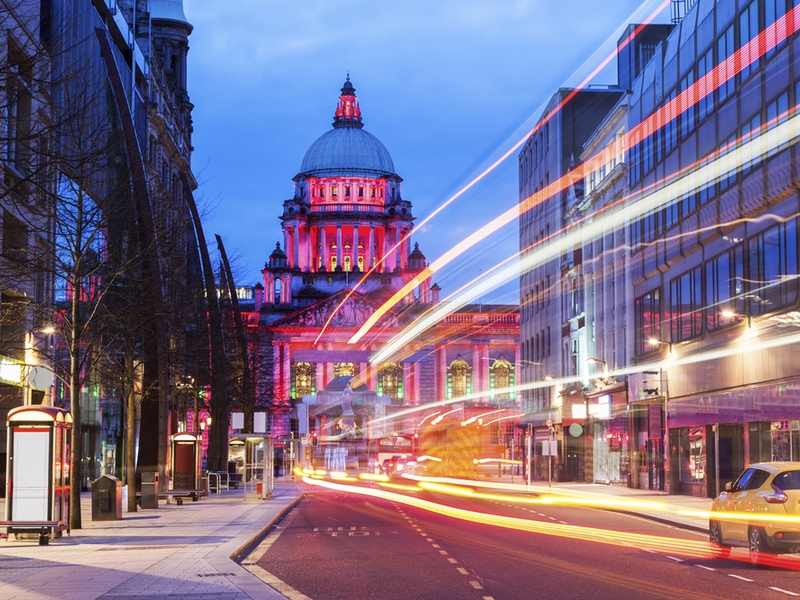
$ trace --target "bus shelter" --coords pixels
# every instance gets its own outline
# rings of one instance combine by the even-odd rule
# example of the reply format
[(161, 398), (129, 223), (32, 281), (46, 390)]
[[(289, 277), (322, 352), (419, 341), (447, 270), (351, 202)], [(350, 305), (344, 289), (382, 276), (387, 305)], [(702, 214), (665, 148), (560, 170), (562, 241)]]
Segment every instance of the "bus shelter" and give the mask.
[(259, 434), (240, 434), (231, 439), (230, 443), (231, 457), (241, 469), (245, 500), (262, 500), (270, 497), (274, 487), (274, 445), (273, 438)]

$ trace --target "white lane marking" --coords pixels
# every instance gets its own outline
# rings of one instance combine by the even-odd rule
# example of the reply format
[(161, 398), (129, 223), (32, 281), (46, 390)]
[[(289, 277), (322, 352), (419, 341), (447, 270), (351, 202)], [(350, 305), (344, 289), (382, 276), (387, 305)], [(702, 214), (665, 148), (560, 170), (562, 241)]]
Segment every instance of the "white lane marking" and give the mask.
[(430, 538), (426, 538), (426, 541), (431, 542), (432, 542), (434, 541)]
[(448, 553), (448, 552), (441, 550), (440, 549), (440, 554), (445, 555), (449, 554)]
[(749, 582), (753, 582), (754, 580), (748, 578), (733, 574), (728, 574), (730, 577), (738, 579), (744, 581)]
[(792, 596), (800, 596), (800, 594), (795, 593), (781, 588), (775, 587), (770, 587), (769, 589), (786, 594)]
[(642, 550), (649, 553), (654, 554), (656, 554), (656, 552), (652, 550), (646, 549), (643, 548)]
[(437, 544), (432, 544), (432, 547), (437, 548), (437, 549), (441, 547)]
[(694, 566), (710, 571), (716, 571), (716, 569), (714, 568), (708, 567), (704, 565), (695, 564)]
[(683, 562), (683, 559), (678, 558), (671, 556), (666, 556), (667, 558), (677, 562)]
[(557, 520), (553, 517), (549, 517), (547, 518), (553, 521), (555, 521)]
[(559, 521), (559, 523), (567, 525), (568, 523), (564, 521)]
[(446, 559), (452, 564), (456, 564), (458, 563), (457, 559), (451, 558)]
[(458, 567), (457, 570), (460, 573), (464, 575), (468, 575), (469, 573), (467, 570), (461, 567)]
[(483, 586), (477, 581), (470, 581), (469, 583), (476, 589), (483, 589)]
[(484, 596), (482, 600), (493, 600), (495, 599), (491, 596)]

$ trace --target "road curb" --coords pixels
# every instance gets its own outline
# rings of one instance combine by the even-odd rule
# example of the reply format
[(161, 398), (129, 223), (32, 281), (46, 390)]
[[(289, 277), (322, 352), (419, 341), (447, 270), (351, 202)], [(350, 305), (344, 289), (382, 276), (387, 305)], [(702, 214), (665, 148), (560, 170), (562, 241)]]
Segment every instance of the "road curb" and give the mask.
[(265, 526), (252, 537), (229, 556), (230, 559), (238, 564), (252, 552), (269, 532), (281, 521), (285, 518), (288, 513), (305, 497), (306, 493), (302, 492), (299, 496), (286, 506)]
[(609, 512), (614, 512), (631, 516), (633, 516), (685, 530), (707, 534), (709, 529), (698, 526), (681, 523), (667, 519), (638, 512), (617, 510), (603, 509), (599, 510), (605, 510)]

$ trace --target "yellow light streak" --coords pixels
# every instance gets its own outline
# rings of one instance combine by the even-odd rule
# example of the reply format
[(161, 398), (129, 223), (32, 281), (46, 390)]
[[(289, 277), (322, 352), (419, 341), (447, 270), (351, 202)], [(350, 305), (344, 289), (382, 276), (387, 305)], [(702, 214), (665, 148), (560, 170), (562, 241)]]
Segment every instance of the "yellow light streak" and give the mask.
[[(697, 558), (715, 558), (718, 554), (708, 541), (702, 541), (623, 532), (598, 528), (568, 525), (545, 521), (537, 521), (478, 512), (442, 505), (416, 497), (411, 497), (381, 489), (370, 489), (346, 485), (328, 481), (319, 481), (307, 477), (302, 480), (307, 484), (349, 493), (382, 498), (396, 503), (403, 504), (452, 518), (514, 530), (617, 546), (632, 546), (657, 552), (675, 554)], [(391, 484), (378, 484), (389, 488)]]
[(359, 474), (359, 478), (363, 480), (372, 481), (376, 481), (385, 482), (390, 480), (387, 475), (381, 474), (377, 474), (365, 472)]
[(420, 487), (407, 485), (393, 483), (383, 482), (378, 482), (379, 487), (401, 490), (402, 491), (416, 492), (420, 491)]

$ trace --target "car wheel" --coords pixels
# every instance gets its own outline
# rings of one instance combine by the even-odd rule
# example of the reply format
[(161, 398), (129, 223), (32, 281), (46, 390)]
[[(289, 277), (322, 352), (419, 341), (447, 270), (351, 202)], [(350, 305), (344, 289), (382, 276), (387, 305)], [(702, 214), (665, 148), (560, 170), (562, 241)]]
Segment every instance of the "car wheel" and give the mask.
[(748, 541), (750, 561), (753, 566), (764, 566), (765, 553), (767, 552), (767, 546), (762, 529), (757, 527), (750, 527), (748, 535)]
[(709, 536), (712, 552), (717, 558), (728, 558), (731, 553), (731, 547), (724, 544), (721, 532), (720, 522), (711, 520), (709, 524)]

